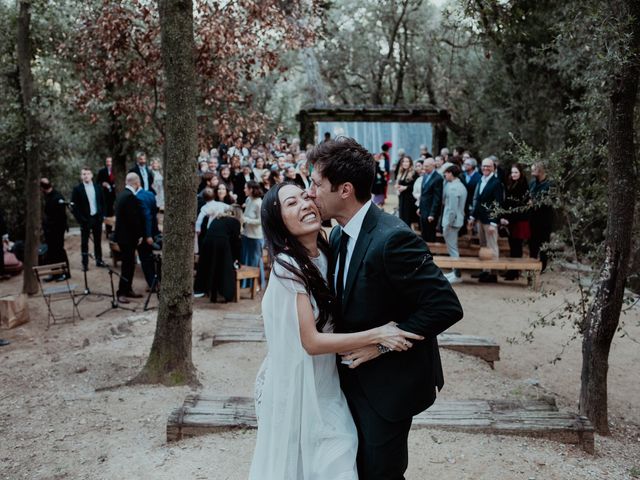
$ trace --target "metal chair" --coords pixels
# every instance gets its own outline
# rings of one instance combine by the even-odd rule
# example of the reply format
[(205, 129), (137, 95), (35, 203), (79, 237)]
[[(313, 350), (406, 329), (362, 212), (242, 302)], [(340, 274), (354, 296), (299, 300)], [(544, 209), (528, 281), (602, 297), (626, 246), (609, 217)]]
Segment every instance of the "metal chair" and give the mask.
[[(54, 324), (60, 320), (71, 319), (74, 325), (76, 317), (81, 320), (82, 318), (78, 309), (78, 302), (75, 293), (77, 285), (69, 283), (69, 268), (67, 264), (63, 262), (59, 263), (33, 267), (33, 271), (36, 276), (42, 294), (48, 309), (47, 328), (53, 323)], [(71, 316), (60, 316), (56, 317), (52, 309), (52, 303), (56, 301), (61, 301), (64, 300), (71, 300), (73, 306)], [(49, 275), (53, 276), (64, 275), (64, 285), (48, 286), (43, 285), (44, 277)]]

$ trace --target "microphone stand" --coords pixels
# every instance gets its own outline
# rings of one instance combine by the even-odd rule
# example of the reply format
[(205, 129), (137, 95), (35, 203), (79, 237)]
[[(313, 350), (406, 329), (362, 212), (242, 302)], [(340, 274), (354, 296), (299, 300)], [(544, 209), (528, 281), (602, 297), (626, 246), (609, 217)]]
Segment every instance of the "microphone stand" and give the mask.
[[(83, 267), (84, 291), (83, 289), (82, 296), (77, 303), (79, 303), (83, 300), (88, 296), (91, 295), (98, 297), (109, 297), (113, 294), (98, 292), (92, 292), (90, 288), (89, 289), (87, 274), (87, 269)], [(95, 260), (95, 256), (89, 252), (87, 252), (87, 256)], [(90, 234), (89, 239), (90, 241), (95, 244), (95, 238), (94, 240)]]
[(97, 318), (115, 309), (121, 309), (130, 311), (135, 312), (135, 306), (134, 308), (122, 306), (118, 301), (114, 285), (113, 274), (125, 280), (128, 280), (117, 272), (113, 270), (109, 267), (107, 267), (110, 280), (111, 292), (111, 306), (96, 315)]
[(143, 307), (143, 311), (147, 311), (152, 309), (156, 307), (148, 307), (152, 295), (155, 291), (158, 301), (160, 300), (160, 287), (161, 275), (162, 261), (161, 252), (157, 253), (153, 253), (153, 255), (155, 270), (154, 277), (148, 294)]

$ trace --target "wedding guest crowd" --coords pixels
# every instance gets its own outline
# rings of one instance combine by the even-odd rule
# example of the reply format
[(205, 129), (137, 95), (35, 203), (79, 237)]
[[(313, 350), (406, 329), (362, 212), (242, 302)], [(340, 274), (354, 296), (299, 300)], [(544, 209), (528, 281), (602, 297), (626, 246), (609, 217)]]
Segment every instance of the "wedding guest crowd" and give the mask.
[[(487, 248), (495, 259), (499, 257), (498, 236), (500, 230), (509, 236), (510, 257), (521, 257), (527, 241), (531, 258), (539, 258), (546, 269), (547, 257), (544, 245), (550, 241), (553, 213), (548, 201), (551, 184), (541, 163), (532, 166), (530, 184), (520, 164), (513, 165), (507, 176), (493, 154), (482, 160), (479, 172), (477, 160), (465, 149), (455, 148), (452, 155), (446, 147), (433, 157), (424, 144), (416, 161), (399, 148), (394, 162), (390, 161), (393, 143), (386, 141), (374, 155), (375, 177), (371, 192), (373, 203), (384, 209), (390, 182), (398, 198), (397, 215), (410, 227), (417, 224), (423, 239), (428, 242), (444, 241), (449, 256), (459, 258), (458, 238), (468, 233), (477, 234), (481, 245)], [(233, 300), (235, 293), (235, 269), (243, 265), (259, 268), (258, 289), (265, 288), (261, 218), (262, 197), (273, 186), (284, 181), (295, 183), (303, 189), (311, 187), (310, 170), (305, 153), (309, 145), (302, 147), (299, 140), (271, 136), (267, 142), (255, 142), (250, 137), (229, 135), (217, 147), (201, 151), (193, 166), (194, 177), (199, 178), (194, 237), (194, 244), (198, 259), (194, 281), (195, 297), (208, 296), (212, 302)], [(68, 205), (80, 226), (82, 269), (89, 267), (89, 239), (93, 239), (93, 256), (97, 266), (104, 266), (100, 239), (104, 218), (116, 216), (113, 240), (119, 247), (122, 266), (117, 293), (119, 302), (128, 303), (128, 299), (142, 297), (133, 287), (137, 255), (149, 292), (157, 276), (154, 249), (160, 249), (161, 233), (157, 216), (164, 211), (164, 179), (160, 160), (154, 157), (147, 166), (147, 153), (139, 151), (126, 176), (125, 189), (116, 196), (116, 179), (112, 157), (107, 157), (94, 182), (92, 170), (84, 166), (80, 173), (81, 181), (74, 189), (69, 204), (45, 177), (40, 181), (45, 200), (43, 223), (48, 262), (68, 262), (64, 246), (64, 232), (68, 229), (66, 211)], [(479, 274), (480, 282), (496, 282), (496, 275), (489, 271)], [(445, 275), (452, 284), (460, 281), (460, 271), (454, 269)], [(506, 280), (518, 279), (519, 271), (505, 271)], [(111, 233), (113, 222), (106, 221), (107, 236)], [(242, 287), (250, 287), (253, 280), (243, 280)]]
[[(401, 148), (395, 169), (395, 185), (398, 196), (397, 215), (409, 225), (417, 224), (423, 238), (427, 242), (439, 241), (438, 233), (442, 234), (449, 256), (459, 258), (458, 238), (467, 234), (478, 234), (480, 246), (487, 248), (493, 258), (500, 258), (499, 235), (508, 237), (510, 257), (520, 259), (523, 255), (525, 242), (529, 243), (529, 257), (541, 259), (543, 272), (549, 262), (546, 247), (550, 240), (553, 223), (553, 212), (549, 198), (551, 185), (542, 162), (531, 166), (531, 181), (527, 183), (525, 168), (517, 163), (513, 165), (507, 175), (494, 154), (482, 160), (481, 172), (477, 167), (478, 163), (470, 152), (458, 147), (450, 154), (447, 148), (440, 149), (440, 155), (433, 157), (423, 145), (420, 150), (420, 158), (414, 162)], [(384, 187), (377, 182), (383, 182), (382, 167), (383, 157), (379, 154), (373, 156), (376, 161), (376, 178), (372, 190), (372, 199), (381, 207), (383, 202), (375, 200), (382, 194)], [(489, 270), (473, 275), (481, 282), (497, 282), (497, 276)], [(455, 269), (444, 276), (453, 283), (461, 282), (459, 270)], [(506, 280), (516, 280), (521, 274), (516, 269), (501, 273)], [(418, 216), (417, 220), (410, 215), (415, 212)]]

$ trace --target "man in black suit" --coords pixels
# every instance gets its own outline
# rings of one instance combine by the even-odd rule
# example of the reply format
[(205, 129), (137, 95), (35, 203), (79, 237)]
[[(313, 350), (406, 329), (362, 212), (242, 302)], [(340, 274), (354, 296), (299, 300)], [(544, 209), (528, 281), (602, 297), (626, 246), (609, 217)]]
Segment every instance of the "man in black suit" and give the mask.
[(125, 189), (119, 193), (116, 199), (115, 213), (116, 217), (115, 232), (115, 238), (120, 250), (122, 262), (120, 279), (117, 293), (118, 301), (122, 303), (129, 303), (128, 298), (139, 298), (143, 296), (135, 293), (132, 288), (132, 283), (135, 270), (135, 258), (136, 248), (143, 235), (144, 220), (139, 200), (136, 196), (136, 192), (140, 186), (140, 180), (136, 173), (130, 173), (126, 175)]
[(156, 193), (152, 186), (154, 179), (154, 175), (151, 169), (147, 165), (147, 161), (146, 154), (142, 152), (138, 152), (136, 159), (136, 165), (131, 169), (130, 169), (129, 173), (136, 173), (140, 181), (140, 186), (145, 190), (151, 191), (155, 194)]
[[(470, 231), (477, 220), (480, 245), (488, 247), (493, 253), (494, 258), (499, 258), (498, 233), (499, 218), (496, 214), (497, 209), (503, 204), (504, 198), (504, 191), (502, 182), (495, 176), (495, 164), (491, 158), (487, 158), (482, 161), (482, 176), (476, 187), (470, 214), (468, 227)], [(487, 272), (483, 272), (479, 278), (479, 282), (489, 282), (494, 283), (498, 280), (496, 276)]]
[[(114, 205), (116, 193), (115, 190), (115, 177), (112, 166), (112, 157), (108, 156), (105, 160), (105, 166), (98, 171), (96, 182), (101, 186), (104, 200), (104, 217), (112, 217), (114, 214)], [(111, 234), (111, 224), (106, 224), (107, 235)]]
[(97, 267), (107, 267), (102, 258), (102, 250), (101, 246), (102, 232), (102, 225), (104, 218), (104, 201), (101, 187), (93, 183), (93, 174), (90, 168), (86, 166), (81, 169), (81, 182), (73, 189), (71, 198), (72, 206), (72, 213), (80, 225), (81, 233), (81, 247), (82, 267), (84, 271), (88, 270), (88, 261), (89, 257), (88, 248), (89, 234), (93, 236), (95, 262)]
[[(41, 190), (44, 195), (44, 202), (43, 231), (47, 248), (46, 260), (48, 264), (65, 262), (69, 266), (68, 257), (64, 245), (65, 232), (68, 231), (68, 222), (66, 213), (67, 203), (61, 193), (54, 189), (52, 183), (46, 178), (41, 178), (40, 185)], [(61, 281), (68, 277), (61, 273), (60, 275), (48, 277), (44, 280), (52, 280)]]
[(436, 337), (463, 317), (462, 308), (451, 286), (433, 260), (424, 242), (401, 220), (380, 210), (369, 199), (374, 176), (374, 160), (369, 152), (352, 139), (344, 137), (322, 143), (309, 152), (308, 157), (314, 166), (308, 195), (315, 201), (324, 221), (333, 217), (340, 226), (333, 229), (330, 239), (334, 259), (328, 280), (336, 295), (335, 332), (356, 332), (383, 325), (392, 320), (401, 328), (426, 337), (404, 352), (389, 351), (381, 344), (347, 353), (339, 365), (340, 382), (358, 430), (359, 442), (357, 460), (359, 478), (369, 480), (401, 480), (408, 464), (407, 440), (413, 416), (429, 407), (436, 399), (436, 390), (443, 387), (443, 375)]
[(419, 210), (420, 226), (423, 239), (428, 242), (436, 242), (436, 228), (438, 224), (442, 202), (443, 178), (436, 170), (435, 160), (432, 158), (428, 158), (423, 162), (424, 173), (421, 178), (422, 184), (422, 188), (419, 203)]

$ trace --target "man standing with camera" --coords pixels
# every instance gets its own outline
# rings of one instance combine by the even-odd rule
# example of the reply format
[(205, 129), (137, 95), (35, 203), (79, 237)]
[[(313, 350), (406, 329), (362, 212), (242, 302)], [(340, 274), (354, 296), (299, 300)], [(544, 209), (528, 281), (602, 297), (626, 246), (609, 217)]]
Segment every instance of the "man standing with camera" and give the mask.
[(95, 262), (97, 267), (107, 267), (102, 258), (101, 238), (102, 236), (102, 225), (104, 218), (104, 201), (101, 188), (93, 183), (93, 172), (86, 166), (81, 169), (81, 183), (76, 186), (73, 190), (71, 198), (71, 208), (74, 216), (80, 225), (81, 233), (81, 247), (82, 265), (83, 271), (88, 271), (88, 261), (89, 257), (88, 248), (89, 235), (92, 234), (93, 238)]

